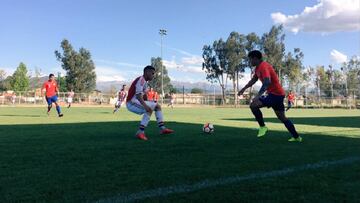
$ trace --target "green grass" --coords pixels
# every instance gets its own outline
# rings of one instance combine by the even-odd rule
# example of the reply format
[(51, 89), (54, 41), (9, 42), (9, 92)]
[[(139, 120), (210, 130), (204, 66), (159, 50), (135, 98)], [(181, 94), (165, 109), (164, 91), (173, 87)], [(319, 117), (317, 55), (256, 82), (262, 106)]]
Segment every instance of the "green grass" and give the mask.
[[(215, 179), (275, 170), (328, 160), (336, 160), (360, 155), (360, 110), (311, 110), (291, 109), (287, 116), (295, 123), (297, 129), (304, 139), (304, 143), (287, 143), (289, 135), (282, 123), (278, 122), (273, 112), (268, 109), (263, 109), (265, 120), (270, 130), (265, 138), (257, 139), (256, 134), (257, 125), (249, 109), (211, 108), (186, 108), (164, 109), (167, 126), (177, 131), (174, 135), (164, 136), (158, 135), (156, 123), (152, 121), (146, 131), (150, 140), (146, 142), (135, 139), (134, 134), (137, 129), (140, 117), (123, 109), (113, 116), (111, 108), (78, 108), (64, 109), (64, 118), (57, 118), (55, 112), (48, 118), (45, 113), (45, 108), (10, 108), (0, 107), (0, 202), (33, 202), (37, 201), (50, 202), (90, 202), (123, 194), (129, 194), (158, 188), (184, 184), (190, 184), (207, 179)], [(350, 164), (303, 171), (279, 177), (256, 179), (233, 184), (209, 188), (189, 193), (175, 194), (164, 197), (156, 197), (142, 200), (148, 202), (247, 202), (262, 201), (277, 202), (281, 201), (304, 202), (355, 202), (360, 200), (360, 161)], [(204, 122), (215, 123), (215, 134), (205, 135), (200, 131)]]

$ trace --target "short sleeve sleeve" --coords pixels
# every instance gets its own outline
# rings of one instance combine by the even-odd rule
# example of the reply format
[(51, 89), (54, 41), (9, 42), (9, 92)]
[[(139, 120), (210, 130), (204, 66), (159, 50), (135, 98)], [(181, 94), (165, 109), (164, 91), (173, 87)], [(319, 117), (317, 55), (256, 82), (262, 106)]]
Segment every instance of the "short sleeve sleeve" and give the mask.
[(135, 94), (143, 94), (145, 91), (146, 86), (146, 82), (144, 78), (142, 77), (137, 81), (136, 85), (136, 89)]

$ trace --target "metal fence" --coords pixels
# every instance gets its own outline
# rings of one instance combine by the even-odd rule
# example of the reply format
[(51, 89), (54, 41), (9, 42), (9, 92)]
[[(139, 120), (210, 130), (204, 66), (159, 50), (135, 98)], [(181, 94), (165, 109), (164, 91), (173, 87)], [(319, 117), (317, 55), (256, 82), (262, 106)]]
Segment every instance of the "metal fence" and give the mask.
[[(349, 96), (347, 97), (341, 96), (331, 97), (321, 94), (320, 95), (315, 92), (310, 92), (306, 94), (297, 94), (294, 106), (296, 108), (360, 108), (359, 90), (349, 90)], [(249, 93), (245, 94), (245, 97), (241, 98), (235, 104), (234, 93), (226, 92), (225, 101), (223, 102), (222, 96), (218, 94), (195, 94), (185, 93), (175, 94), (175, 98), (174, 105), (196, 105), (219, 106), (226, 106), (231, 107), (249, 105), (251, 98)], [(9, 91), (0, 93), (0, 105), (46, 105), (45, 98), (34, 92), (13, 92)], [(97, 92), (99, 93), (75, 93), (73, 100), (73, 105), (84, 106), (107, 106), (114, 105), (116, 101), (116, 95), (112, 94), (106, 94)], [(67, 100), (67, 93), (61, 92), (58, 96), (60, 105), (66, 104)], [(161, 101), (165, 106), (170, 103), (170, 97), (166, 97)]]
[[(2, 95), (0, 92), (0, 105), (35, 105), (46, 104), (46, 102), (45, 97), (42, 97), (34, 92), (18, 92), (14, 93), (10, 91), (7, 92), (3, 92)], [(115, 103), (115, 97), (114, 95), (106, 94), (100, 94), (102, 93), (95, 94), (79, 93), (75, 93), (74, 97), (73, 98), (73, 103), (75, 104), (90, 105), (98, 105)], [(58, 100), (60, 104), (68, 102), (67, 101), (67, 93), (61, 91), (58, 95)]]

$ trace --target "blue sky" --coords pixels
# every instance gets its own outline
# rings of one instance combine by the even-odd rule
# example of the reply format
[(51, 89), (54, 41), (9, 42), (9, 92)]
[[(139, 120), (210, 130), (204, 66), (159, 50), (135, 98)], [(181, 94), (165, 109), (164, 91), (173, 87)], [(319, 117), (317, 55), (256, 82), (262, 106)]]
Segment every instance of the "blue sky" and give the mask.
[(119, 80), (131, 80), (140, 74), (143, 66), (150, 63), (150, 58), (160, 56), (160, 36), (158, 32), (160, 28), (167, 29), (168, 35), (164, 37), (163, 46), (163, 57), (170, 76), (174, 80), (189, 81), (205, 81), (205, 75), (201, 71), (201, 50), (204, 44), (210, 44), (221, 37), (226, 39), (231, 31), (235, 31), (245, 34), (254, 32), (260, 35), (269, 30), (275, 23), (283, 23), (286, 29), (286, 47), (288, 52), (299, 46), (305, 55), (304, 64), (307, 66), (335, 64), (354, 55), (360, 55), (360, 17), (359, 0), (342, 0), (340, 5), (337, 0), (271, 1), (262, 0), (256, 1), (242, 1), (238, 0), (210, 1), (201, 0), (165, 1), (160, 0), (146, 1), (94, 0), (90, 1), (80, 0), (64, 0), (60, 1), (50, 0), (0, 0), (0, 68), (11, 74), (21, 61), (30, 69), (40, 68), (44, 75), (54, 72), (62, 71), (61, 65), (55, 58), (54, 51), (60, 49), (60, 43), (62, 39), (67, 38), (75, 49), (83, 47), (89, 50), (96, 65), (98, 79), (102, 81)]

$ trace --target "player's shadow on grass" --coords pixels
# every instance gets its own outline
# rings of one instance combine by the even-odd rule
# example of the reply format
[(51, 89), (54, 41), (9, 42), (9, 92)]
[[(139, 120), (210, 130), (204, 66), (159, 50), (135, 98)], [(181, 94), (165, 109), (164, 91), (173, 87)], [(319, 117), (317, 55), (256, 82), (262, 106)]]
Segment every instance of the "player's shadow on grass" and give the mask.
[[(348, 117), (289, 117), (289, 118), (295, 125), (297, 124), (310, 125), (321, 126), (342, 127), (347, 127), (360, 128), (360, 116), (350, 116)], [(226, 118), (223, 120), (228, 120), (247, 121), (252, 121), (256, 122), (254, 118)], [(276, 118), (268, 118), (264, 118), (266, 124), (266, 122), (277, 123), (281, 123), (281, 121)]]
[(8, 114), (10, 115), (0, 115), (0, 117), (42, 117), (39, 115), (23, 115), (15, 114), (17, 115), (12, 115)]
[(346, 137), (310, 134), (304, 135), (304, 143), (290, 143), (286, 141), (289, 136), (287, 131), (269, 131), (267, 135), (260, 139), (256, 137), (256, 130), (241, 127), (215, 126), (215, 132), (211, 135), (202, 133), (202, 124), (167, 122), (166, 125), (176, 131), (174, 135), (160, 135), (156, 123), (152, 121), (146, 131), (150, 141), (143, 141), (135, 139), (134, 134), (139, 125), (138, 121), (75, 123), (59, 124), (0, 125), (0, 175), (0, 182), (7, 187), (0, 188), (0, 202), (34, 202), (38, 201), (53, 202), (59, 201), (86, 202), (120, 193), (126, 193), (130, 190), (138, 191), (151, 189), (156, 187), (197, 181), (207, 179), (248, 174), (292, 166), (297, 166), (327, 160), (336, 160), (360, 154), (360, 139)]

